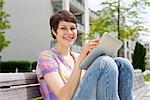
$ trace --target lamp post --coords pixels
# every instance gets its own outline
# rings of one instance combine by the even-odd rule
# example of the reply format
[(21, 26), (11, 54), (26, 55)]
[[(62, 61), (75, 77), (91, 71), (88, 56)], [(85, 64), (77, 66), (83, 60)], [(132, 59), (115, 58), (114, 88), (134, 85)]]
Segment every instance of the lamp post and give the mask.
[(118, 23), (117, 21), (118, 25), (118, 37), (120, 40), (120, 0), (118, 0), (118, 10), (117, 8), (118, 12)]
[[(118, 10), (117, 8), (118, 14), (118, 15), (117, 25), (118, 23), (117, 27), (118, 25), (117, 31), (118, 29), (118, 39), (120, 39), (120, 0), (118, 0)], [(120, 55), (120, 53), (119, 55), (120, 51), (119, 49), (118, 54), (119, 57)]]

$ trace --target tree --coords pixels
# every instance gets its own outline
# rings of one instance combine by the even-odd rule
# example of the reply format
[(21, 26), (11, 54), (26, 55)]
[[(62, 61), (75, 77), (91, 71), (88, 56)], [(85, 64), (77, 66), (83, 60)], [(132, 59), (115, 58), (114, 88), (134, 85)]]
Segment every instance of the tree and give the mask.
[(145, 61), (146, 49), (143, 45), (138, 42), (136, 42), (135, 51), (134, 49), (134, 54), (132, 55), (133, 65), (134, 69), (141, 69), (143, 73), (144, 70), (145, 72), (145, 66), (146, 62)]
[(3, 49), (9, 45), (10, 43), (10, 41), (6, 40), (4, 35), (7, 28), (8, 30), (10, 27), (10, 21), (9, 23), (8, 18), (10, 15), (9, 14), (5, 12), (3, 8), (4, 0), (0, 0), (0, 53), (2, 50)]
[(101, 35), (105, 32), (117, 33), (118, 37), (118, 38), (122, 39), (127, 38), (127, 39), (133, 37), (138, 36), (141, 31), (147, 31), (147, 30), (144, 26), (144, 21), (140, 14), (143, 13), (144, 13), (144, 8), (145, 10), (146, 5), (149, 5), (149, 2), (145, 2), (145, 0), (136, 0), (128, 1), (128, 2), (125, 0), (104, 0), (106, 1), (102, 0), (104, 1), (100, 3), (101, 9), (95, 12), (101, 16), (97, 19), (92, 21), (90, 27), (90, 32), (88, 36), (88, 38), (92, 37), (95, 32), (99, 32)]

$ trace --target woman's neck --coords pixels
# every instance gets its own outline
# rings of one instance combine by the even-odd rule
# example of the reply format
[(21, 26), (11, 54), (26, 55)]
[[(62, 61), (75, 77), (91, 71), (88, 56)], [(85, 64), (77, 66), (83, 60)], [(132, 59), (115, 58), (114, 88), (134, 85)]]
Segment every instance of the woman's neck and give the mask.
[(55, 47), (58, 51), (59, 53), (65, 56), (71, 55), (70, 54), (70, 46), (64, 46), (60, 44), (56, 43)]

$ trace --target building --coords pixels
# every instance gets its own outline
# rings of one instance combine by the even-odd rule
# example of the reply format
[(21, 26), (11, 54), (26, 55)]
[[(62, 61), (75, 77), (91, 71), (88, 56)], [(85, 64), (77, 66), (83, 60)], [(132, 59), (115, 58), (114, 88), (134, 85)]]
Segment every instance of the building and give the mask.
[(5, 0), (5, 3), (3, 7), (4, 7), (5, 11), (11, 15), (10, 18), (11, 28), (7, 30), (6, 34), (5, 34), (7, 39), (11, 41), (11, 43), (8, 47), (3, 50), (2, 51), (2, 60), (30, 60), (36, 60), (37, 56), (38, 53), (43, 49), (48, 49), (49, 47), (50, 42), (49, 44), (50, 39), (49, 34), (49, 28), (48, 24), (49, 18), (49, 1), (47, 0)]
[(33, 61), (37, 59), (38, 53), (45, 49), (49, 49), (52, 45), (53, 44), (53, 40), (51, 36), (50, 37), (49, 20), (49, 16), (50, 16), (56, 11), (61, 9), (65, 9), (71, 11), (77, 17), (78, 21), (77, 27), (78, 31), (78, 38), (74, 47), (73, 45), (73, 49), (77, 51), (80, 51), (82, 43), (83, 43), (80, 38), (79, 38), (81, 34), (85, 34), (89, 32), (89, 23), (90, 19), (94, 19), (98, 16), (88, 9), (88, 0), (6, 0), (5, 3), (4, 7), (5, 11), (11, 15), (10, 19), (11, 25), (11, 29), (7, 30), (6, 34), (6, 38), (11, 41), (11, 44), (6, 48), (2, 51), (2, 59), (3, 61), (10, 60), (29, 60)]
[(132, 63), (132, 55), (134, 52), (135, 47), (136, 43), (136, 42), (140, 41), (142, 41), (137, 38), (133, 38), (131, 39), (127, 39), (129, 40), (124, 39), (124, 43), (123, 47), (124, 45), (123, 57), (129, 59)]
[(145, 49), (146, 47), (146, 58), (145, 56), (146, 60), (146, 68), (149, 69), (150, 69), (150, 41), (145, 41), (143, 42)]

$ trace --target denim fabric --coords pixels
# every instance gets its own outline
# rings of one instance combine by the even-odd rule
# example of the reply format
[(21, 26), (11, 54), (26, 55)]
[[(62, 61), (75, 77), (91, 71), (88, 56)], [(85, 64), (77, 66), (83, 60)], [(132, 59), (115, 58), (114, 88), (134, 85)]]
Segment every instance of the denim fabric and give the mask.
[(73, 98), (73, 100), (132, 100), (133, 81), (133, 68), (130, 62), (126, 59), (122, 58), (118, 58), (112, 59), (111, 57), (107, 56), (101, 56), (97, 58), (90, 66), (81, 80), (76, 91), (75, 92)]
[(118, 87), (119, 91), (118, 92), (120, 99), (121, 100), (130, 100), (134, 99), (132, 97), (133, 93), (132, 89), (133, 91), (133, 81), (134, 73), (133, 69), (134, 70), (132, 65), (131, 64), (129, 60), (119, 57), (115, 59), (115, 61), (117, 64), (119, 72), (119, 76), (118, 81), (119, 79), (118, 84), (119, 82)]

